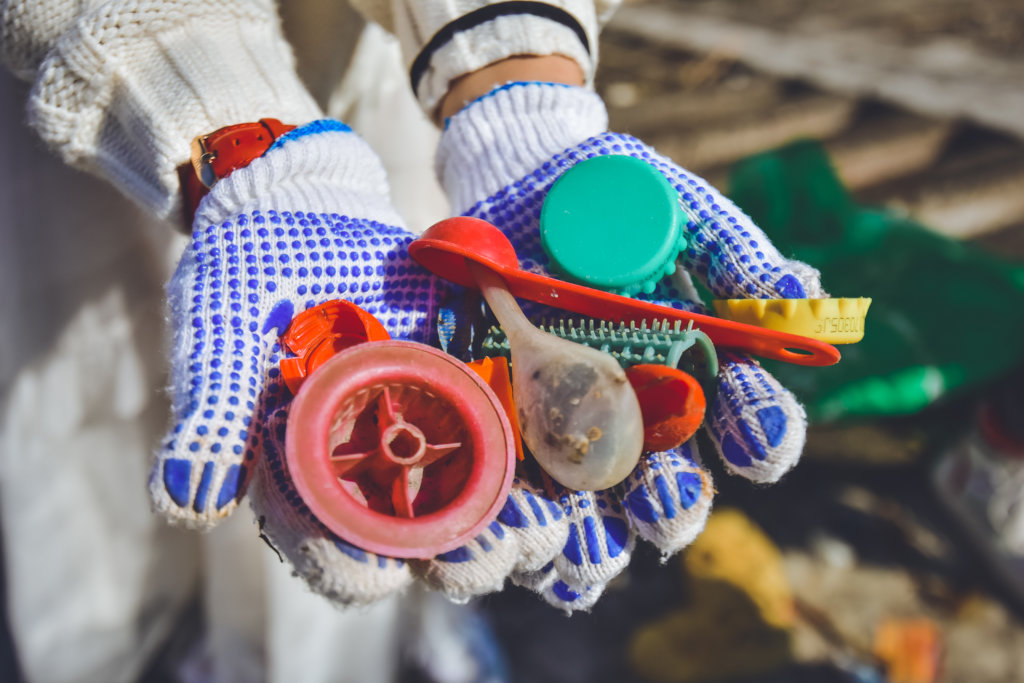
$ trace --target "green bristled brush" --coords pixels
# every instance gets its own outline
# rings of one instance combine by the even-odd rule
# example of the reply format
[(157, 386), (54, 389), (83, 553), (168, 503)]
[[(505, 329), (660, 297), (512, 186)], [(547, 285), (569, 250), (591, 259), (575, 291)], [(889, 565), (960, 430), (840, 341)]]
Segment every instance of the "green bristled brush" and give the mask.
[[(656, 321), (649, 323), (612, 323), (590, 319), (561, 318), (553, 321), (545, 321), (538, 325), (539, 329), (561, 338), (576, 342), (611, 354), (624, 368), (639, 364), (662, 364), (680, 368), (708, 380), (717, 376), (718, 366), (717, 355), (713, 344), (705, 333), (693, 328), (692, 322), (684, 328), (680, 322)], [(509, 356), (508, 343), (504, 332), (497, 326), (491, 326), (481, 346), (485, 355)], [(702, 358), (703, 363), (687, 352), (695, 347)]]

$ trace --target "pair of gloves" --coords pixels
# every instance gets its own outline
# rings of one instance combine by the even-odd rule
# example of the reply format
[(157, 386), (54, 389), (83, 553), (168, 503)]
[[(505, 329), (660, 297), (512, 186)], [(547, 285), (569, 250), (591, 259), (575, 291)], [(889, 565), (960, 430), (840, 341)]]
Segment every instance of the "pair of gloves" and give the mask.
[[(367, 604), (400, 590), (418, 579), (458, 601), (500, 589), (509, 578), (566, 611), (590, 608), (611, 579), (628, 565), (638, 535), (669, 555), (691, 542), (703, 527), (711, 506), (712, 482), (701, 464), (695, 440), (668, 452), (646, 453), (628, 479), (607, 491), (585, 492), (564, 489), (537, 468), (521, 465), (507, 502), (494, 523), (467, 545), (429, 560), (402, 561), (369, 553), (332, 534), (309, 512), (290, 481), (283, 448), (290, 398), (276, 366), (284, 353), (277, 340), (295, 314), (330, 299), (345, 298), (377, 316), (394, 339), (430, 341), (439, 309), (453, 287), (426, 271), (408, 257), (411, 236), (390, 203), (384, 170), (369, 146), (342, 123), (320, 119), (284, 135), (265, 155), (219, 182), (197, 212), (192, 237), (168, 289), (174, 339), (172, 355), (173, 427), (160, 448), (149, 486), (157, 508), (173, 521), (206, 530), (231, 513), (247, 493), (263, 532), (313, 590), (343, 604)], [(607, 114), (599, 96), (585, 89), (545, 83), (509, 83), (474, 102), (446, 122), (435, 166), (455, 213), (486, 219), (507, 234), (526, 268), (544, 272), (548, 264), (538, 238), (540, 204), (554, 181), (573, 164), (596, 155), (621, 154), (642, 158), (658, 169), (679, 192), (688, 246), (679, 261), (719, 298), (799, 298), (824, 296), (816, 270), (781, 256), (751, 220), (709, 185), (630, 136), (607, 132)], [(717, 393), (708, 408), (706, 426), (728, 469), (755, 482), (774, 482), (797, 461), (805, 441), (806, 419), (796, 399), (752, 359), (722, 351)], [(685, 274), (661, 282), (650, 298), (677, 307), (698, 309)]]
[[(297, 312), (331, 299), (345, 298), (377, 316), (394, 339), (431, 340), (439, 308), (453, 287), (424, 270), (408, 257), (411, 235), (390, 203), (384, 169), (368, 145), (341, 123), (324, 119), (298, 77), (271, 0), (106, 0), (38, 2), (1, 0), (0, 56), (10, 70), (33, 83), (27, 115), (40, 136), (69, 163), (106, 178), (157, 215), (174, 217), (180, 165), (193, 135), (266, 116), (303, 125), (277, 140), (266, 154), (219, 182), (198, 208), (192, 236), (168, 289), (171, 329), (172, 427), (159, 448), (149, 485), (156, 509), (173, 521), (197, 529), (211, 529), (248, 495), (262, 531), (312, 589), (341, 604), (366, 604), (401, 590), (417, 579), (459, 601), (500, 589), (509, 578), (566, 611), (590, 608), (612, 578), (627, 566), (638, 535), (669, 555), (689, 543), (702, 529), (711, 505), (712, 486), (693, 441), (671, 451), (645, 454), (628, 479), (608, 491), (568, 491), (525, 462), (496, 521), (467, 545), (429, 560), (404, 561), (375, 555), (334, 536), (309, 512), (291, 482), (282, 450), (291, 396), (281, 378), (279, 336)], [(597, 94), (581, 88), (539, 83), (511, 83), (472, 103), (447, 122), (437, 153), (437, 171), (456, 213), (484, 218), (505, 232), (528, 270), (544, 271), (548, 263), (539, 242), (537, 220), (546, 191), (567, 167), (598, 154), (623, 154), (646, 159), (679, 191), (688, 245), (680, 260), (686, 271), (701, 278), (717, 298), (824, 297), (816, 270), (784, 258), (746, 216), (711, 187), (632, 137), (607, 132), (607, 113)], [(750, 358), (720, 352), (719, 386), (705, 418), (708, 432), (729, 470), (756, 482), (774, 482), (797, 461), (805, 440), (805, 414), (792, 395)], [(535, 27), (506, 33), (502, 44), (485, 24), (462, 36), (504, 51), (491, 59), (541, 48), (574, 55), (584, 48), (573, 31), (545, 19), (504, 17), (505, 26)], [(677, 307), (699, 308), (685, 273), (658, 286), (650, 298)], [(464, 73), (479, 67), (477, 50), (447, 52), (430, 62)], [(430, 72), (419, 95), (426, 108), (432, 108), (453, 74)], [(597, 39), (596, 7), (582, 2), (574, 10)]]

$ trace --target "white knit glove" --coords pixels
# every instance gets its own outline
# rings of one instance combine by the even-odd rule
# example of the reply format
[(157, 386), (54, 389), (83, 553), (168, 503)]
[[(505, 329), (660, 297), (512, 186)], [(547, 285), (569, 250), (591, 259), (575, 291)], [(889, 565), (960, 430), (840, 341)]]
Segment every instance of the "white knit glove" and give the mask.
[(116, 0), (97, 2), (7, 0), (3, 6), (4, 58), (13, 69), (35, 81), (29, 103), (29, 120), (41, 137), (69, 163), (103, 177), (163, 218), (179, 209), (177, 166), (188, 161), (192, 137), (229, 125), (270, 117), (296, 125), (319, 118), (322, 114), (295, 74), (291, 49), (283, 37), (272, 0)]
[(168, 288), (174, 340), (171, 377), (174, 423), (162, 446), (150, 480), (150, 491), (157, 508), (172, 520), (193, 528), (208, 529), (233, 512), (247, 492), (259, 524), (272, 544), (315, 591), (343, 604), (366, 604), (399, 590), (418, 578), (456, 600), (500, 589), (511, 572), (538, 572), (565, 544), (570, 531), (560, 503), (518, 479), (497, 519), (465, 545), (431, 559), (403, 561), (370, 553), (333, 534), (311, 512), (292, 483), (283, 449), (291, 399), (278, 367), (283, 354), (278, 338), (296, 313), (332, 299), (345, 298), (375, 315), (393, 338), (428, 342), (447, 285), (412, 261), (406, 248), (412, 239), (389, 203), (383, 167), (365, 142), (337, 121), (317, 121), (284, 135), (266, 154), (219, 182), (199, 207), (193, 237)]
[[(481, 218), (495, 224), (513, 242), (524, 269), (546, 273), (549, 262), (539, 243), (538, 216), (549, 187), (571, 166), (595, 155), (622, 154), (645, 159), (662, 173), (678, 191), (686, 217), (687, 248), (680, 256), (680, 264), (703, 280), (718, 298), (796, 298), (825, 296), (816, 271), (805, 264), (784, 259), (746, 215), (706, 183), (630, 136), (607, 132), (607, 113), (598, 95), (585, 89), (553, 84), (513, 83), (498, 87), (448, 120), (437, 155), (437, 170), (456, 213)], [(533, 478), (534, 485), (561, 500), (570, 524), (569, 542), (543, 574), (516, 577), (520, 582), (541, 589), (546, 599), (569, 610), (590, 605), (608, 580), (629, 563), (628, 550), (637, 534), (669, 554), (689, 543), (703, 527), (713, 494), (709, 476), (699, 465), (695, 439), (675, 451), (644, 456), (631, 477), (615, 488), (598, 493), (561, 491), (543, 477)], [(796, 463), (805, 443), (806, 417), (796, 399), (751, 358), (721, 351), (718, 391), (707, 412), (706, 427), (730, 471), (757, 482), (774, 482)], [(661, 282), (651, 298), (667, 304), (696, 310), (700, 307), (668, 282)], [(611, 541), (622, 550), (610, 556)]]

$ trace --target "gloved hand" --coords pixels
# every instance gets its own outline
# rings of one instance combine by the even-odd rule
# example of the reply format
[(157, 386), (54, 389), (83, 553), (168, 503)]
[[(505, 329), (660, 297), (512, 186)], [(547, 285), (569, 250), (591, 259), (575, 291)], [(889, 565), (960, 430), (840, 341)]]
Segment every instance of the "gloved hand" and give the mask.
[(427, 342), (445, 284), (412, 263), (405, 248), (412, 238), (390, 203), (384, 168), (369, 146), (342, 123), (325, 119), (302, 126), (278, 139), (266, 154), (216, 184), (197, 212), (191, 244), (187, 247), (167, 290), (174, 339), (171, 372), (174, 426), (159, 452), (149, 486), (157, 508), (172, 520), (194, 528), (209, 528), (233, 511), (249, 486), (253, 489), (253, 508), (264, 531), (315, 589), (343, 602), (367, 602), (409, 581), (408, 566), (383, 559), (370, 577), (348, 571), (348, 564), (358, 565), (359, 551), (330, 536), (310, 514), (292, 488), (282, 461), (283, 427), (291, 397), (277, 367), (282, 354), (278, 339), (296, 313), (331, 299), (346, 298), (379, 318), (393, 338)]
[[(312, 517), (293, 488), (284, 465), (281, 445), (289, 400), (275, 368), (280, 352), (276, 338), (295, 312), (333, 298), (347, 298), (378, 316), (393, 337), (426, 341), (444, 285), (411, 262), (404, 248), (410, 239), (390, 205), (381, 164), (363, 142), (334, 122), (300, 127), (261, 158), (219, 183), (201, 205), (192, 238), (168, 291), (174, 335), (171, 359), (174, 423), (157, 456), (149, 487), (157, 510), (180, 524), (206, 530), (233, 511), (247, 490), (266, 535), (315, 590), (343, 603), (367, 603), (408, 584), (416, 573), (457, 599), (500, 587), (510, 571), (540, 569), (564, 544), (569, 530), (559, 507), (517, 486), (502, 517), (473, 542), (434, 561), (407, 563), (374, 556), (336, 538)], [(45, 141), (68, 162), (102, 176), (157, 215), (178, 219), (178, 167), (188, 159), (190, 139), (223, 126), (271, 116), (295, 125), (317, 119), (320, 111), (293, 71), (291, 51), (280, 31), (273, 3), (267, 0), (182, 0), (61, 2), (46, 17), (45, 31), (4, 42), (2, 57), (35, 80), (29, 107), (29, 119)], [(29, 2), (4, 5), (3, 36), (22, 36), (18, 22), (39, 9)]]
[[(597, 587), (578, 599), (570, 586), (600, 586), (627, 564), (634, 537), (621, 502), (615, 494), (567, 492), (536, 472), (518, 478), (499, 517), (470, 543), (430, 560), (399, 561), (365, 551), (331, 533), (313, 516), (294, 489), (283, 453), (290, 398), (277, 368), (282, 353), (277, 339), (295, 313), (333, 298), (347, 298), (376, 316), (394, 338), (428, 342), (446, 284), (411, 262), (406, 248), (411, 238), (389, 205), (383, 169), (367, 145), (338, 122), (322, 121), (301, 127), (281, 138), (267, 154), (218, 183), (197, 214), (193, 238), (168, 288), (175, 339), (172, 358), (175, 424), (159, 454), (149, 486), (159, 510), (189, 527), (208, 528), (230, 513), (248, 490), (262, 531), (314, 590), (344, 604), (365, 604), (403, 588), (417, 577), (456, 600), (500, 589), (509, 575), (546, 593), (553, 602), (591, 603), (601, 592)], [(671, 469), (680, 522), (693, 514), (703, 519), (710, 484), (684, 451), (650, 456)], [(636, 490), (654, 492), (661, 484), (637, 481)]]
[[(514, 245), (525, 269), (546, 273), (548, 261), (539, 243), (538, 222), (541, 205), (551, 184), (573, 164), (596, 155), (621, 154), (647, 159), (677, 189), (688, 220), (685, 228), (688, 245), (679, 262), (703, 280), (715, 296), (723, 298), (824, 298), (817, 271), (805, 264), (783, 258), (750, 219), (713, 188), (631, 136), (607, 132), (607, 113), (598, 95), (583, 89), (558, 84), (512, 83), (495, 89), (447, 120), (437, 156), (437, 170), (455, 213), (483, 218), (501, 228)], [(686, 545), (700, 532), (710, 508), (712, 488), (708, 474), (702, 469), (694, 439), (675, 451), (645, 455), (630, 478), (612, 489), (597, 493), (565, 491), (541, 475), (533, 484), (562, 505), (570, 527), (568, 543), (543, 572), (513, 575), (514, 580), (539, 590), (548, 601), (570, 610), (591, 605), (607, 581), (626, 565), (637, 533), (668, 555)], [(717, 393), (704, 422), (728, 469), (757, 483), (774, 482), (795, 464), (804, 446), (806, 415), (796, 399), (753, 359), (721, 350)], [(686, 278), (662, 281), (650, 298), (679, 308), (699, 309)]]
[(218, 183), (200, 206), (192, 237), (168, 289), (174, 339), (171, 380), (175, 424), (159, 452), (149, 486), (157, 508), (171, 519), (194, 528), (209, 528), (233, 511), (247, 491), (262, 531), (315, 591), (344, 604), (366, 604), (401, 589), (418, 576), (457, 600), (500, 588), (511, 570), (537, 570), (563, 546), (569, 530), (558, 507), (520, 485), (513, 491), (502, 517), (468, 544), (432, 560), (406, 562), (371, 554), (335, 536), (312, 515), (293, 487), (284, 456), (284, 438), (291, 398), (277, 367), (282, 354), (278, 339), (296, 313), (331, 299), (345, 298), (377, 316), (393, 338), (429, 342), (446, 284), (411, 261), (406, 248), (412, 238), (390, 205), (383, 166), (366, 143), (338, 121), (317, 121), (282, 136), (266, 154)]

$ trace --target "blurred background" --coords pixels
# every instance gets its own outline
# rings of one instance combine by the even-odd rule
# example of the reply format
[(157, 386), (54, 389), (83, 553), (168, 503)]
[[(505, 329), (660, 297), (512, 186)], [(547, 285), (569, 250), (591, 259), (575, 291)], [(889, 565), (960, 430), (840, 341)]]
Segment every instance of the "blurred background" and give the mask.
[(827, 370), (772, 366), (807, 403), (813, 425), (802, 463), (778, 485), (757, 489), (722, 472), (710, 446), (702, 449), (719, 493), (708, 529), (691, 548), (663, 563), (651, 547), (641, 543), (629, 569), (588, 614), (564, 618), (515, 587), (482, 601), (516, 681), (808, 681), (1009, 683), (1024, 680), (1024, 459), (1024, 375), (1018, 369), (1024, 357), (1024, 5), (1016, 0), (677, 0), (626, 2), (604, 32), (598, 86), (610, 108), (612, 129), (636, 135), (722, 189), (750, 213), (782, 250), (818, 266), (832, 296), (873, 296), (863, 343), (843, 348), (842, 363)]

